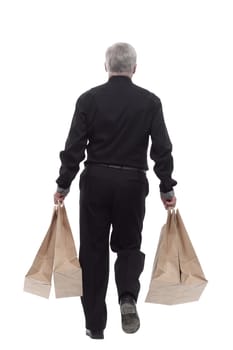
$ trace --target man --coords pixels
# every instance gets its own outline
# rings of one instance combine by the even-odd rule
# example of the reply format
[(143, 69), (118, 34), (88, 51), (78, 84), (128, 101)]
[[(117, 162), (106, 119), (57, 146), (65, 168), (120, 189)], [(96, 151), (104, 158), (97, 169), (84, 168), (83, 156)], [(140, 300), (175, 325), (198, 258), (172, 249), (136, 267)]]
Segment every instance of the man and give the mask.
[(171, 178), (173, 169), (172, 146), (165, 124), (160, 99), (152, 93), (134, 84), (131, 79), (136, 70), (136, 51), (131, 45), (124, 43), (117, 43), (107, 49), (105, 68), (109, 75), (108, 81), (104, 84), (91, 89), (80, 96), (77, 102), (71, 126), (64, 150), (60, 154), (61, 163), (60, 174), (57, 180), (57, 191), (54, 196), (54, 202), (63, 201), (69, 191), (71, 183), (79, 170), (80, 163), (85, 157), (85, 149), (88, 157), (84, 163), (85, 168), (81, 174), (79, 182), (80, 196), (80, 247), (79, 258), (83, 273), (83, 295), (81, 299), (84, 311), (86, 323), (86, 334), (95, 339), (103, 339), (107, 318), (107, 310), (105, 300), (108, 282), (109, 270), (109, 236), (111, 250), (117, 253), (117, 258), (115, 264), (115, 277), (119, 299), (123, 331), (127, 333), (134, 333), (139, 329), (140, 322), (136, 307), (140, 287), (139, 278), (144, 266), (144, 254), (140, 251), (142, 230), (145, 211), (145, 199), (149, 192), (149, 186), (146, 174), (148, 169), (147, 160), (147, 152), (149, 136), (151, 136), (152, 144), (150, 152), (151, 159), (155, 161), (154, 171), (160, 180), (160, 194), (166, 209), (174, 207), (176, 203), (173, 187), (177, 182)]

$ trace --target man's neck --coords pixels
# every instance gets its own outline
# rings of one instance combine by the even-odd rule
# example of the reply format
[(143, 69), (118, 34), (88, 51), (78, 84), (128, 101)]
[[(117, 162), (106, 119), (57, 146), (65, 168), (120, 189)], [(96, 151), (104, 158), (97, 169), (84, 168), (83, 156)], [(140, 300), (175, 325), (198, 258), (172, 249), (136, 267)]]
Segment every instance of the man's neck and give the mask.
[(118, 76), (124, 76), (129, 78), (132, 79), (133, 74), (127, 73), (109, 73), (109, 80), (111, 77)]

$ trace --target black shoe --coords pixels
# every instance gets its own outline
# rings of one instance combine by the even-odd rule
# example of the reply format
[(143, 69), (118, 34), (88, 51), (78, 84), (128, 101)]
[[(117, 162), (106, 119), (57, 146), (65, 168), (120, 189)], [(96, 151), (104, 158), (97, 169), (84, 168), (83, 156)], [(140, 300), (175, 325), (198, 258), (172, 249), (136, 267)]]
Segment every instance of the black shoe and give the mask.
[(134, 333), (139, 329), (140, 325), (140, 320), (137, 311), (136, 307), (136, 303), (133, 297), (128, 295), (121, 298), (120, 299), (120, 306), (122, 325), (122, 329), (127, 333)]
[(104, 335), (103, 330), (96, 331), (92, 331), (88, 329), (86, 329), (86, 336), (87, 334), (90, 338), (95, 339), (104, 339)]

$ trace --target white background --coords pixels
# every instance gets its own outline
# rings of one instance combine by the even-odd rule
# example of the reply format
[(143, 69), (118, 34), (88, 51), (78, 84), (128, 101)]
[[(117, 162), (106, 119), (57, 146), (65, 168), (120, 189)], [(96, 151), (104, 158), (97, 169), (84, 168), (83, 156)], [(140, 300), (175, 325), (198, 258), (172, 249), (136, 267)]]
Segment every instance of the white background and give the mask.
[[(0, 349), (76, 349), (81, 348), (114, 349), (123, 348), (141, 349), (145, 346), (149, 349), (208, 349), (215, 348), (227, 350), (233, 347), (231, 319), (233, 303), (231, 225), (232, 203), (232, 90), (233, 72), (232, 35), (233, 31), (231, 1), (186, 0), (136, 1), (117, 1), (5, 0), (0, 3), (0, 30), (1, 42), (0, 89), (1, 215), (1, 285), (0, 310), (1, 328)], [(160, 230), (166, 219), (166, 213), (159, 199), (158, 180), (152, 170), (153, 164), (148, 155), (150, 191), (146, 204), (147, 210), (144, 224), (142, 249), (146, 254), (145, 270), (141, 278), (141, 291), (137, 307), (141, 317), (141, 330), (134, 335), (126, 335), (121, 330), (119, 309), (114, 281), (113, 266), (115, 256), (111, 255), (111, 272), (107, 298), (108, 308), (108, 321), (104, 341), (93, 341), (85, 336), (82, 309), (78, 298), (57, 300), (52, 293), (49, 301), (23, 292), (23, 281), (49, 225), (53, 207), (53, 194), (60, 164), (58, 154), (64, 146), (77, 97), (86, 90), (107, 80), (107, 76), (104, 70), (104, 56), (106, 48), (117, 41), (130, 42), (138, 51), (138, 69), (132, 81), (156, 93), (162, 99), (165, 118), (174, 149), (175, 168), (174, 176), (178, 181), (176, 192), (179, 208), (209, 284), (198, 302), (171, 307), (144, 303), (149, 284), (152, 266)], [(65, 202), (78, 248), (78, 175)]]

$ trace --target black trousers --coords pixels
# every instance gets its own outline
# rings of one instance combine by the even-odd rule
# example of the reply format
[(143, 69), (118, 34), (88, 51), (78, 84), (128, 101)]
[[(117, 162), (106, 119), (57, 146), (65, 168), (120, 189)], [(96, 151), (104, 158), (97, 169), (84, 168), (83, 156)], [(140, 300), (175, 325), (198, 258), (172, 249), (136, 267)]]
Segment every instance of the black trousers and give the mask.
[(108, 283), (109, 273), (109, 240), (112, 251), (117, 253), (117, 258), (115, 264), (115, 278), (119, 299), (124, 293), (129, 293), (137, 300), (140, 287), (139, 278), (144, 266), (144, 254), (140, 251), (141, 241), (141, 235), (145, 213), (145, 199), (149, 192), (149, 187), (148, 180), (145, 173), (136, 171), (102, 167), (94, 165), (88, 165), (83, 171), (80, 176), (79, 184), (80, 192), (80, 246), (79, 257), (83, 275), (83, 295), (81, 299), (84, 311), (86, 323), (86, 328), (93, 330), (98, 330), (106, 328), (107, 314), (107, 310), (105, 300)]

